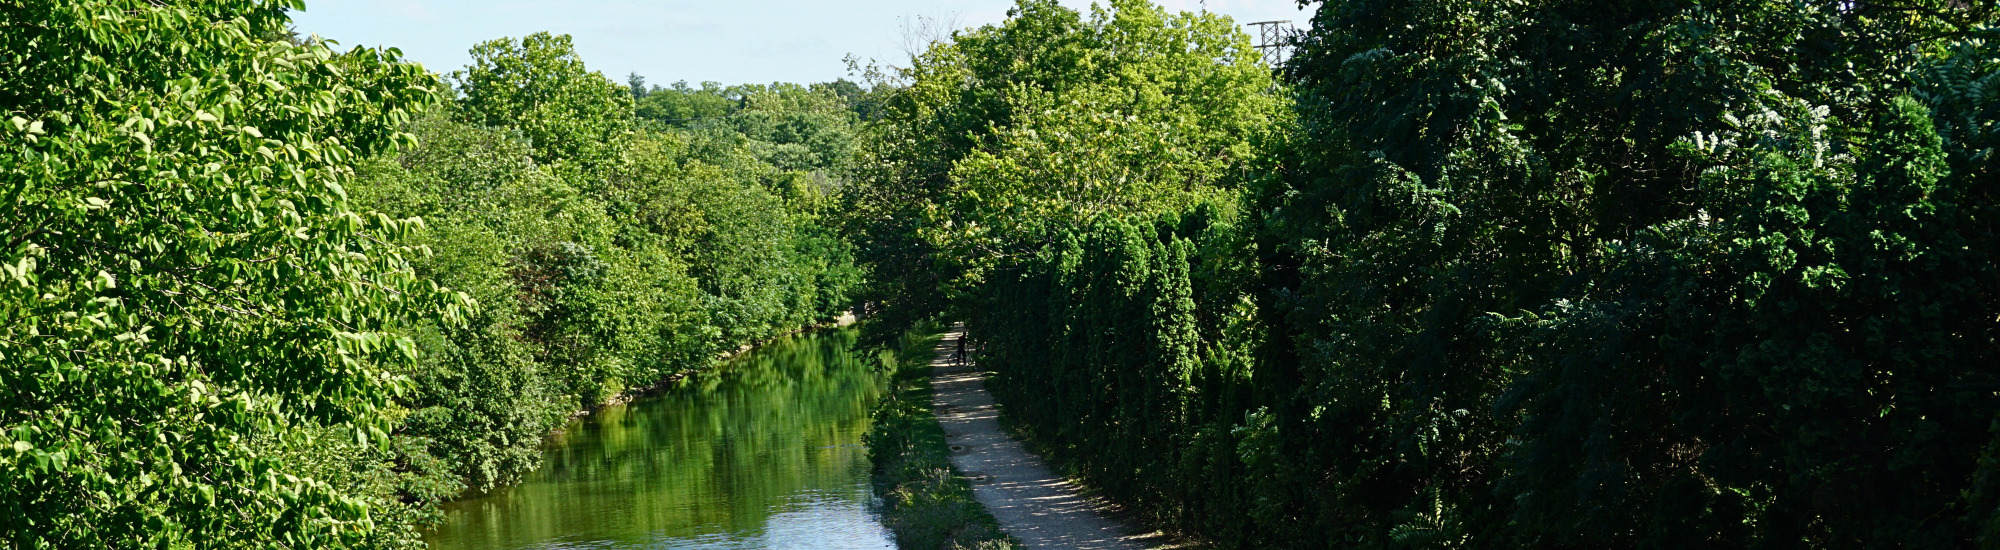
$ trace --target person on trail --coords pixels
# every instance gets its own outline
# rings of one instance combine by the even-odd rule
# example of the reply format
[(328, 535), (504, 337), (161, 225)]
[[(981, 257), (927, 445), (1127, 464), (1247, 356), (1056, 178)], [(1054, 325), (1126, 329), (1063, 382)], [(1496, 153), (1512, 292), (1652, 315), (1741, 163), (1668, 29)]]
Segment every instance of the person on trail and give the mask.
[(967, 357), (966, 346), (966, 340), (965, 336), (962, 332), (956, 341), (957, 350), (954, 356), (954, 362), (958, 365), (962, 366), (966, 364)]

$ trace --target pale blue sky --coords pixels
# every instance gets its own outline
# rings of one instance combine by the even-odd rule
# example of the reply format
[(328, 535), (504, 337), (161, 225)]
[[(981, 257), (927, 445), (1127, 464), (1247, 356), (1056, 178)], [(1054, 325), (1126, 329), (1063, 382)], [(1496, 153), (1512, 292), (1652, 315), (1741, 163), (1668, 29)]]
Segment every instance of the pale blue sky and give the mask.
[[(460, 0), (307, 0), (307, 11), (293, 14), (299, 32), (333, 39), (346, 46), (393, 46), (433, 71), (450, 72), (467, 64), (467, 50), (479, 41), (544, 31), (574, 36), (579, 52), (590, 66), (623, 83), (628, 72), (636, 71), (653, 84), (712, 81), (725, 83), (820, 82), (848, 76), (842, 58), (849, 53), (902, 65), (901, 22), (917, 17), (958, 21), (960, 28), (1000, 22), (1012, 0), (883, 0), (867, 2), (788, 0), (685, 1), (597, 0), (567, 1), (502, 0), (479, 2)], [(1303, 28), (1311, 15), (1292, 0), (1154, 0), (1172, 10), (1208, 9), (1239, 21), (1291, 20)], [(1087, 10), (1090, 0), (1061, 0), (1064, 5)]]

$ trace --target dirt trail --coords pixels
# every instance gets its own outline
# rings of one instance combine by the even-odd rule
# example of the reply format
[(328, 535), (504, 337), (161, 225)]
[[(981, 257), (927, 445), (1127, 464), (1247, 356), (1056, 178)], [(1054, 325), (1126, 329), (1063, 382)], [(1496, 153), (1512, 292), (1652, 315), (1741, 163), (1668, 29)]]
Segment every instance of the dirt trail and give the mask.
[(1041, 460), (1003, 432), (997, 422), (998, 409), (983, 385), (984, 373), (974, 367), (954, 366), (952, 360), (962, 328), (955, 325), (939, 346), (933, 364), (934, 412), (952, 447), (951, 463), (972, 479), (975, 498), (996, 516), (1003, 530), (1024, 542), (1031, 549), (1124, 550), (1168, 548), (1166, 539), (1157, 533), (1144, 533), (1109, 516), (1112, 507), (1101, 500), (1083, 497), (1072, 483), (1054, 474)]

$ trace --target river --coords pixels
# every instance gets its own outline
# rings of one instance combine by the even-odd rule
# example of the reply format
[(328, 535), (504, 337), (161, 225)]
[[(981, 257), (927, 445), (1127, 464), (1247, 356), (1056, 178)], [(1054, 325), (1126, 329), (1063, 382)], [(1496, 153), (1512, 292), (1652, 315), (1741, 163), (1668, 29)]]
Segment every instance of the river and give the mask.
[(446, 505), (446, 522), (425, 535), (434, 549), (894, 549), (870, 503), (869, 466), (861, 435), (868, 429), (870, 409), (884, 391), (886, 377), (876, 371), (876, 358), (853, 353), (854, 332), (843, 330), (787, 338), (746, 353), (659, 396), (607, 408), (573, 423), (546, 447), (544, 465), (521, 484)]

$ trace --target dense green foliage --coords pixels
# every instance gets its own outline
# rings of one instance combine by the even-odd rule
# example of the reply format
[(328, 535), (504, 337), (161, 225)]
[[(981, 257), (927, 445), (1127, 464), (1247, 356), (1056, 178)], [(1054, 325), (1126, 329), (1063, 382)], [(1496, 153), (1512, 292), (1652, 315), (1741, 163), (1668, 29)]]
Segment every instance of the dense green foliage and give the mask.
[(680, 81), (670, 88), (635, 88), (638, 118), (661, 126), (677, 128), (718, 143), (741, 144), (759, 159), (785, 170), (810, 173), (824, 192), (829, 178), (846, 178), (851, 171), (859, 147), (856, 127), (882, 92), (868, 93), (852, 82), (841, 81), (808, 85), (781, 83), (766, 85), (749, 84), (724, 87), (709, 81), (697, 90)]
[(886, 98), (883, 119), (869, 130), (867, 162), (845, 196), (849, 233), (875, 275), (863, 297), (881, 307), (892, 328), (943, 311), (952, 295), (972, 288), (1005, 259), (1032, 253), (1058, 230), (1095, 217), (1172, 210), (1213, 199), (1224, 179), (1258, 157), (1257, 141), (1284, 117), (1284, 102), (1270, 93), (1274, 81), (1243, 33), (1225, 18), (1211, 14), (1169, 14), (1148, 2), (1119, 0), (1084, 15), (1049, 1), (1020, 2), (1005, 23), (957, 33), (951, 42), (937, 44), (898, 73), (909, 83)]
[[(1223, 547), (1951, 547), (2000, 545), (2000, 278), (1994, 149), (2000, 136), (2000, 9), (1987, 2), (1325, 1), (1279, 77), (1228, 18), (1118, 0), (1079, 13), (1050, 0), (1021, 0), (1003, 23), (954, 33), (868, 88), (852, 83), (645, 87), (592, 73), (565, 37), (543, 33), (475, 45), (472, 65), (441, 79), (387, 52), (300, 41), (285, 29), (294, 1), (26, 0), (0, 9), (0, 255), (0, 547), (401, 547), (442, 499), (504, 486), (538, 465), (540, 440), (566, 416), (711, 365), (719, 356), (868, 303), (878, 344), (940, 314), (961, 316), (984, 346), (1010, 423), (1144, 518)], [(905, 384), (872, 439), (899, 531), (919, 546), (998, 540), (940, 459), (914, 384)]]
[(395, 242), (421, 223), (351, 211), (345, 191), (353, 160), (408, 141), (397, 125), (437, 97), (439, 81), (389, 52), (267, 40), (282, 33), (292, 2), (210, 1), (166, 5), (136, 1), (14, 2), (0, 12), (0, 118), (0, 185), (6, 278), (0, 285), (0, 547), (31, 548), (351, 547), (395, 543), (396, 507), (369, 505), (392, 493), (384, 434), (397, 424), (391, 399), (409, 387), (392, 373), (411, 364), (412, 347), (395, 329), (418, 320), (448, 325), (465, 312), (465, 301), (416, 276), (406, 261), (413, 251)]
[[(1047, 1), (1024, 1), (1003, 24), (959, 33), (918, 58), (901, 75), (911, 81), (888, 98), (882, 123), (871, 129), (871, 165), (849, 189), (852, 237), (877, 275), (864, 296), (886, 306), (883, 326), (950, 308), (964, 317), (998, 375), (988, 387), (1008, 408), (1009, 419), (1110, 495), (1154, 514), (1152, 506), (1181, 506), (1188, 521), (1239, 524), (1256, 488), (1242, 485), (1231, 428), (1244, 419), (1249, 305), (1243, 299), (1249, 242), (1233, 229), (1237, 191), (1288, 120), (1272, 74), (1233, 23), (1212, 14), (1170, 14), (1145, 1), (1118, 1), (1086, 15)], [(1226, 333), (1235, 338), (1233, 350), (1202, 346)], [(1189, 270), (1196, 256), (1206, 257), (1197, 276)], [(1213, 288), (1194, 289), (1195, 276)]]
[(898, 548), (912, 550), (1001, 550), (1018, 547), (1018, 542), (1001, 532), (996, 519), (975, 499), (970, 481), (951, 465), (946, 436), (932, 411), (931, 365), (940, 355), (940, 327), (923, 322), (904, 334), (893, 349), (879, 349), (878, 356), (892, 376), (890, 394), (877, 404), (865, 439), (869, 448), (875, 492), (883, 497), (883, 523), (893, 532)]
[(848, 245), (822, 220), (852, 154), (852, 111), (837, 93), (776, 91), (739, 113), (730, 134), (649, 127), (625, 88), (587, 70), (564, 37), (540, 34), (479, 44), (472, 65), (444, 81), (381, 51), (340, 52), (289, 37), (285, 12), (296, 3), (212, 2), (182, 5), (95, 1), (35, 4), (0, 11), (4, 114), (7, 274), (0, 306), (0, 547), (393, 547), (419, 544), (413, 533), (441, 500), (510, 483), (538, 465), (541, 439), (572, 412), (704, 367), (739, 347), (834, 318), (860, 276)]
[[(1298, 120), (1277, 137), (1169, 126), (1140, 143), (1173, 144), (1213, 139), (1248, 152), (1219, 172), (1204, 167), (1213, 156), (1150, 155), (1142, 172), (1112, 159), (1121, 147), (1083, 144), (1078, 126), (1029, 133), (1018, 105), (1048, 75), (1099, 68), (1098, 56), (1131, 56), (1114, 46), (983, 50), (991, 36), (1077, 26), (1075, 13), (1024, 1), (1004, 25), (963, 34), (918, 59), (883, 124), (894, 142), (924, 145), (881, 153), (897, 164), (852, 194), (904, 209), (856, 241), (882, 278), (878, 297), (963, 314), (1001, 382), (993, 386), (1013, 422), (1100, 487), (1161, 524), (1227, 547), (1773, 547), (1944, 547), (1999, 543), (2000, 305), (1992, 160), (2000, 53), (1989, 42), (1996, 9), (1959, 3), (1446, 2), (1326, 2), (1286, 73)], [(1189, 180), (1212, 182), (1212, 191), (1155, 201), (1157, 188), (1201, 190)], [(1107, 180), (1113, 201), (1070, 202)], [(1013, 79), (964, 76), (995, 63)]]
[[(410, 239), (434, 254), (414, 264), (420, 276), (463, 290), (486, 307), (461, 327), (432, 323), (409, 327), (423, 358), (406, 373), (415, 389), (398, 402), (412, 411), (399, 433), (407, 463), (440, 465), (406, 499), (446, 499), (462, 488), (483, 491), (512, 482), (538, 465), (541, 438), (572, 412), (710, 365), (720, 354), (838, 316), (858, 275), (847, 246), (819, 221), (827, 202), (807, 171), (769, 163), (743, 140), (670, 128), (649, 128), (632, 114), (626, 89), (585, 68), (565, 37), (536, 34), (521, 40), (499, 39), (473, 48), (474, 65), (453, 76), (461, 94), (456, 108), (412, 124), (419, 146), (363, 165), (355, 194), (362, 204), (399, 216), (421, 216), (433, 229)], [(785, 117), (795, 105), (771, 105), (758, 112)], [(847, 119), (823, 121), (829, 132), (846, 131)]]
[(1253, 433), (1268, 420), (1244, 414), (1254, 403), (1249, 360), (1254, 334), (1243, 300), (1245, 242), (1228, 209), (1205, 205), (1189, 215), (1156, 218), (1109, 218), (1063, 233), (1059, 241), (986, 284), (967, 326), (982, 340), (982, 364), (997, 371), (987, 386), (1006, 407), (1009, 421), (1106, 494), (1136, 507), (1154, 522), (1217, 538), (1243, 531), (1248, 515), (1271, 516), (1290, 512), (1269, 499), (1297, 481), (1279, 476), (1251, 477), (1252, 467), (1266, 467), (1273, 458), (1267, 435)]
[(567, 35), (536, 33), (519, 40), (504, 38), (481, 43), (471, 49), (473, 64), (450, 75), (461, 95), (457, 117), (475, 125), (513, 128), (532, 145), (535, 160), (549, 164), (560, 160), (589, 165), (603, 160), (614, 152), (606, 146), (631, 124), (632, 100), (617, 84), (586, 68)]
[[(1258, 198), (1268, 228), (1270, 361), (1257, 372), (1271, 396), (1281, 442), (1294, 467), (1330, 475), (1293, 503), (1339, 537), (1363, 541), (1421, 538), (1470, 544), (1598, 547), (1947, 546), (1967, 543), (1975, 527), (1962, 497), (2000, 403), (1994, 393), (2000, 308), (1992, 190), (1985, 163), (1992, 119), (1911, 98), (2000, 97), (1957, 84), (1988, 75), (1930, 68), (1994, 57), (1986, 46), (1952, 44), (1994, 22), (1994, 10), (1938, 2), (1895, 8), (1848, 4), (1549, 3), (1510, 8), (1422, 2), (1407, 6), (1325, 5), (1297, 62), (1303, 128), (1296, 165)], [(1979, 129), (1943, 140), (1933, 120), (1969, 116)]]

